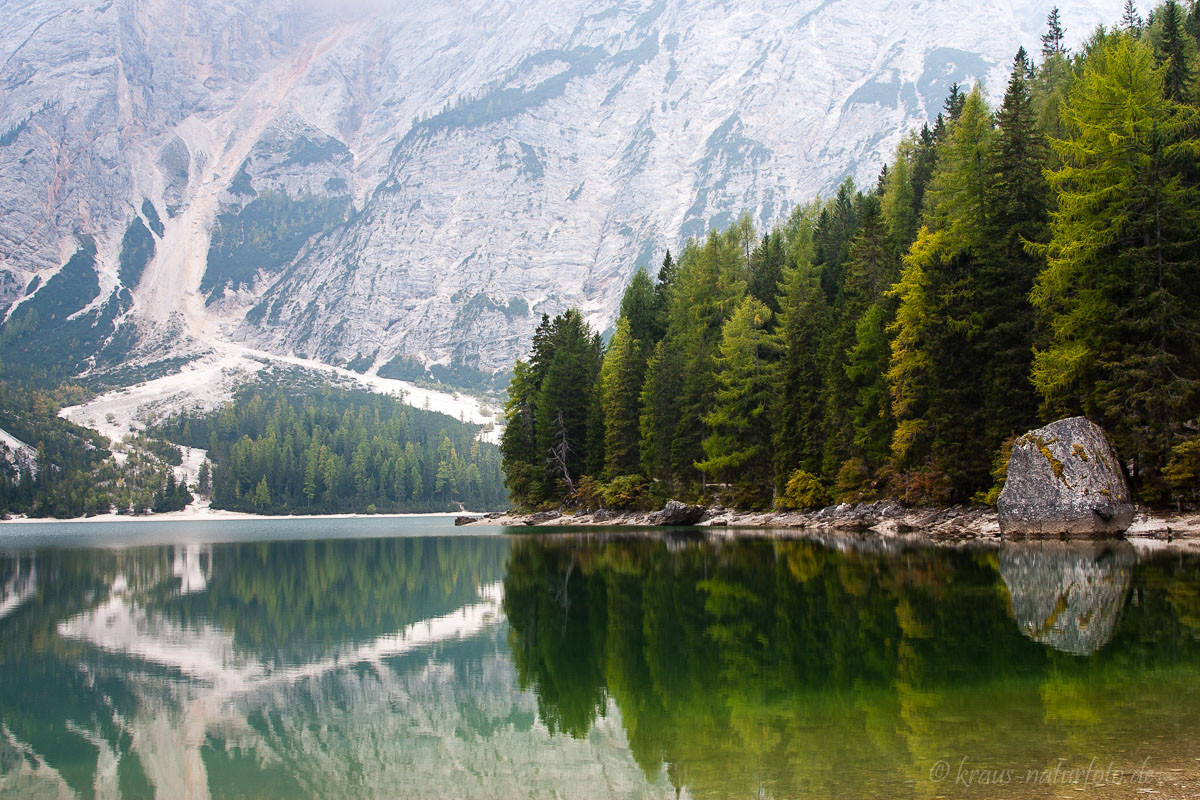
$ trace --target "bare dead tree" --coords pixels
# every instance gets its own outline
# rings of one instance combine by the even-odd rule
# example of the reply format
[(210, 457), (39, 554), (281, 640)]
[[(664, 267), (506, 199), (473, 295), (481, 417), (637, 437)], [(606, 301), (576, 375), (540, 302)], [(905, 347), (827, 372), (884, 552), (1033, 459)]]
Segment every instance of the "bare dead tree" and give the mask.
[(570, 493), (574, 493), (575, 489), (569, 470), (569, 458), (573, 452), (568, 439), (564, 416), (560, 407), (555, 418), (555, 434), (554, 443), (549, 452), (547, 463), (552, 473), (560, 474)]

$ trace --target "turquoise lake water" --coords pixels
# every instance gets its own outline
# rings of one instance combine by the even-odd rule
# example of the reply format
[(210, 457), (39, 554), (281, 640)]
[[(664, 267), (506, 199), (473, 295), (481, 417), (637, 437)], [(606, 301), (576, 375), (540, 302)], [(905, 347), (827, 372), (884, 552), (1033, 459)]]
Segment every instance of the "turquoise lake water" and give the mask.
[(1135, 797), (1186, 784), (1200, 768), (1200, 559), (1175, 552), (1141, 553), (1127, 543), (978, 545), (949, 548), (866, 538), (723, 538), (696, 531), (596, 532), (542, 536), (453, 527), (450, 517), (0, 526), (0, 797), (111, 798), (628, 798), (1105, 797)]

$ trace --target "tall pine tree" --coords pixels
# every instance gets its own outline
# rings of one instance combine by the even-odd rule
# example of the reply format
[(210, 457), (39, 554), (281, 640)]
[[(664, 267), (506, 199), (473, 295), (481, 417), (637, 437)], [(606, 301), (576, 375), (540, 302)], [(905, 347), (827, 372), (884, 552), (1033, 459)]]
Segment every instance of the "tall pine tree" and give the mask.
[(1196, 109), (1180, 106), (1165, 96), (1162, 72), (1147, 45), (1129, 35), (1118, 35), (1091, 56), (1063, 112), (1072, 136), (1051, 142), (1065, 164), (1048, 177), (1058, 197), (1048, 246), (1034, 250), (1045, 255), (1048, 265), (1038, 280), (1032, 297), (1050, 330), (1050, 342), (1034, 356), (1033, 379), (1042, 396), (1046, 415), (1083, 410), (1107, 428), (1122, 455), (1131, 461), (1133, 479), (1147, 499), (1161, 499), (1160, 472), (1184, 421), (1197, 415), (1200, 383), (1200, 218), (1200, 194), (1194, 182), (1185, 181), (1176, 167), (1200, 151), (1195, 134)]

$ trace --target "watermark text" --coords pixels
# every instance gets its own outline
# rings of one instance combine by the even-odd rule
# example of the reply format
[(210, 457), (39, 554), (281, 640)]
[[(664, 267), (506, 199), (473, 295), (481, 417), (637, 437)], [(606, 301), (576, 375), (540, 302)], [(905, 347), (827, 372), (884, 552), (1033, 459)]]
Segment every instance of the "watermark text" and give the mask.
[(1095, 756), (1086, 765), (1063, 757), (1052, 765), (1032, 768), (1004, 767), (974, 762), (968, 755), (955, 760), (938, 760), (930, 768), (929, 779), (935, 783), (949, 782), (962, 787), (982, 787), (1003, 785), (1056, 786), (1071, 786), (1082, 789), (1089, 787), (1148, 784), (1159, 780), (1155, 773), (1149, 766), (1150, 757), (1131, 767), (1120, 768), (1111, 760), (1106, 762)]

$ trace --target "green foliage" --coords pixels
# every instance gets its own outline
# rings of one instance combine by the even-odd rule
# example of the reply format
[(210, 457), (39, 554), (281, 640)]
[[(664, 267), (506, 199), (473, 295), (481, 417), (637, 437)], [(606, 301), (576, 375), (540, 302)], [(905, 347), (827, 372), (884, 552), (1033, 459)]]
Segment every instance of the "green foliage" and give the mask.
[(1059, 9), (1055, 5), (1047, 17), (1047, 32), (1042, 36), (1043, 56), (1047, 58), (1064, 55), (1065, 51), (1064, 41), (1065, 37), (1065, 32), (1061, 24)]
[(629, 318), (623, 315), (618, 321), (617, 330), (605, 354), (599, 378), (599, 394), (604, 430), (604, 473), (608, 476), (632, 473), (640, 469), (639, 430), (639, 404), (645, 370), (645, 362), (642, 352), (642, 342), (632, 336)]
[(1184, 28), (1184, 13), (1177, 0), (1167, 0), (1154, 15), (1161, 31), (1157, 56), (1163, 68), (1163, 92), (1168, 99), (1178, 102), (1185, 102), (1190, 87), (1191, 77), (1189, 43)]
[(680, 486), (695, 486), (701, 477), (697, 463), (704, 461), (705, 418), (713, 409), (716, 401), (715, 360), (724, 324), (745, 293), (745, 256), (741, 246), (744, 231), (737, 224), (725, 232), (712, 231), (702, 247), (694, 241), (689, 242), (678, 265), (677, 288), (672, 290), (665, 347), (678, 348), (682, 374), (677, 402), (679, 407), (678, 421), (673, 432), (668, 433), (670, 444), (670, 483)]
[[(381, 377), (409, 381), (421, 386), (456, 391), (466, 390), (489, 396), (501, 396), (511, 380), (512, 374), (507, 371), (492, 372), (483, 370), (461, 359), (453, 358), (449, 364), (431, 364), (427, 366), (419, 360), (398, 355), (379, 367), (377, 374)], [(372, 364), (375, 356), (362, 355), (362, 361), (346, 365), (356, 371), (370, 358)], [(369, 368), (369, 363), (363, 369)]]
[(505, 427), (500, 446), (503, 462), (504, 480), (513, 502), (521, 507), (531, 507), (540, 504), (544, 498), (544, 473), (535, 438), (535, 408), (538, 386), (530, 364), (518, 360), (514, 366), (514, 376), (508, 388), (508, 398), (504, 410)]
[(601, 485), (599, 491), (604, 507), (616, 510), (649, 510), (661, 504), (662, 498), (658, 497), (647, 480), (640, 475), (620, 475)]
[(894, 304), (883, 298), (871, 306), (856, 325), (854, 346), (847, 353), (845, 364), (846, 377), (850, 380), (856, 401), (846, 414), (853, 426), (853, 445), (858, 457), (877, 468), (886, 463), (892, 422), (886, 378), (890, 354), (887, 329), (894, 314)]
[(497, 447), (478, 441), (479, 428), (433, 412), (414, 409), (393, 398), (319, 385), (312, 387), (281, 383), (269, 393), (261, 385), (239, 389), (235, 401), (212, 413), (175, 415), (154, 428), (153, 433), (183, 446), (207, 448), (212, 467), (212, 507), (261, 513), (319, 513), (366, 512), (371, 507), (380, 512), (449, 511), (464, 505), (478, 510), (505, 506)]
[(872, 490), (871, 469), (863, 457), (853, 457), (843, 462), (838, 471), (834, 487), (836, 499), (840, 502), (859, 502), (868, 498)]
[(0, 382), (0, 428), (32, 447), (34, 457), (8, 450), (0, 461), (0, 511), (42, 517), (70, 518), (115, 512), (136, 514), (180, 510), (193, 500), (186, 486), (177, 481), (173, 467), (182, 463), (179, 448), (142, 436), (119, 444), (123, 459), (119, 464), (110, 450), (113, 446), (95, 431), (83, 428), (58, 417), (58, 410), (64, 402), (77, 403), (87, 398), (79, 388), (66, 385), (50, 392), (7, 380)]
[(290, 262), (310, 238), (342, 222), (350, 206), (350, 197), (328, 198), (306, 195), (294, 198), (283, 192), (267, 192), (257, 197), (241, 209), (227, 211), (218, 215), (208, 255), (207, 267), (199, 287), (212, 303), (227, 287), (236, 290), (251, 283), (259, 272), (277, 272)]
[(545, 314), (535, 334), (533, 352), (528, 363), (517, 361), (505, 408), (505, 431), (501, 444), (507, 486), (514, 503), (526, 509), (564, 500), (576, 491), (576, 482), (593, 466), (603, 462), (603, 421), (596, 406), (602, 402), (597, 394), (602, 352), (600, 337), (591, 330), (577, 310), (571, 309), (552, 320)]
[(788, 479), (784, 493), (777, 499), (776, 504), (779, 508), (786, 510), (819, 508), (827, 505), (830, 499), (829, 492), (817, 476), (807, 471), (798, 469), (793, 472)]
[(776, 344), (779, 354), (772, 390), (774, 394), (773, 482), (781, 488), (793, 470), (799, 468), (814, 472), (820, 470), (822, 454), (822, 410), (823, 350), (828, 331), (829, 311), (821, 284), (819, 268), (812, 263), (812, 242), (815, 208), (811, 207), (794, 215), (792, 264), (786, 268), (779, 289), (779, 316), (776, 328)]
[(645, 268), (639, 268), (634, 274), (623, 296), (618, 317), (628, 322), (632, 339), (642, 343), (653, 342), (662, 337), (659, 325), (657, 303), (654, 284)]
[(1200, 186), (1177, 167), (1200, 151), (1194, 129), (1196, 110), (1164, 97), (1162, 69), (1156, 67), (1149, 46), (1127, 34), (1115, 35), (1090, 57), (1062, 112), (1070, 137), (1051, 141), (1064, 166), (1048, 175), (1058, 199), (1048, 246), (1036, 249), (1048, 262), (1031, 295), (1049, 331), (1048, 341), (1035, 354), (1032, 375), (1046, 413), (1080, 409), (1106, 427), (1123, 458), (1134, 463), (1133, 478), (1145, 499), (1161, 498), (1158, 476), (1181, 423), (1200, 412), (1197, 382), (1200, 377), (1200, 243)]
[(647, 365), (645, 381), (639, 401), (641, 409), (639, 420), (640, 443), (639, 448), (643, 470), (646, 474), (658, 476), (672, 476), (671, 455), (674, 435), (680, 424), (680, 411), (678, 400), (682, 387), (682, 359), (680, 351), (666, 340), (658, 342)]
[(974, 500), (987, 505), (995, 506), (1006, 482), (1008, 466), (1016, 436), (1009, 436), (997, 452), (993, 461), (992, 475), (994, 479), (992, 487), (985, 492), (978, 493)]
[(1167, 485), (1175, 497), (1185, 499), (1193, 503), (1200, 499), (1200, 438), (1193, 437), (1180, 442), (1171, 449), (1163, 475)]
[(156, 244), (153, 236), (140, 217), (135, 217), (130, 223), (123, 238), (119, 259), (119, 270), (118, 275), (123, 285), (135, 288), (146, 267), (154, 255)]
[(535, 404), (535, 444), (545, 469), (545, 485), (552, 495), (543, 500), (564, 496), (574, 490), (573, 480), (586, 472), (589, 459), (589, 430), (592, 413), (593, 389), (599, 369), (601, 352), (600, 339), (583, 320), (579, 311), (571, 309), (558, 317), (550, 326), (551, 330), (542, 353), (536, 355), (535, 367), (545, 371), (538, 386)]
[(771, 397), (774, 343), (767, 330), (772, 317), (771, 309), (749, 294), (737, 308), (723, 329), (714, 377), (717, 385), (713, 407), (702, 419), (711, 433), (702, 441), (706, 458), (695, 465), (697, 469), (733, 484), (771, 482), (769, 448), (772, 432), (768, 413)]

